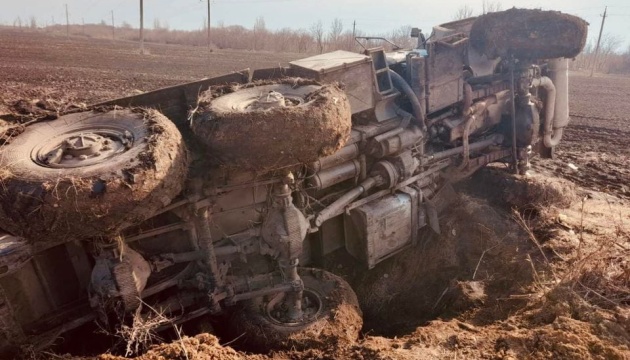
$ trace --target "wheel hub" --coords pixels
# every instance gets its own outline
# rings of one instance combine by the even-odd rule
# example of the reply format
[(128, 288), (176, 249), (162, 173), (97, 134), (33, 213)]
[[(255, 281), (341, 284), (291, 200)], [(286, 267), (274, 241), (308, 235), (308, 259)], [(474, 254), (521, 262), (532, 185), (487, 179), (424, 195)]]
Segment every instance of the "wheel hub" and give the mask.
[(266, 109), (278, 107), (285, 107), (285, 100), (284, 96), (280, 93), (275, 91), (270, 91), (270, 92), (258, 98), (252, 105), (253, 108), (258, 109)]
[(116, 129), (100, 129), (97, 131), (90, 131), (86, 129), (88, 131), (74, 131), (60, 135), (45, 142), (33, 149), (32, 156), (33, 161), (42, 166), (56, 168), (74, 168), (88, 166), (98, 164), (128, 150), (133, 145), (133, 136), (129, 131)]
[(292, 106), (296, 106), (304, 103), (304, 99), (298, 96), (288, 96), (278, 92), (274, 91), (270, 91), (257, 98), (253, 99), (245, 108), (245, 110), (253, 111), (258, 110), (264, 110), (276, 108), (282, 108)]
[(74, 157), (78, 157), (82, 155), (91, 156), (97, 156), (104, 146), (105, 139), (100, 135), (92, 133), (88, 133), (84, 134), (80, 134), (76, 136), (72, 136), (65, 140), (63, 146), (65, 156), (70, 155)]
[(267, 303), (266, 310), (266, 315), (272, 322), (287, 326), (297, 326), (314, 321), (322, 311), (323, 303), (319, 295), (315, 292), (308, 289), (303, 289), (302, 306), (302, 318), (297, 320), (291, 318), (290, 313), (290, 304), (287, 303), (288, 297), (286, 293), (282, 293), (278, 294)]

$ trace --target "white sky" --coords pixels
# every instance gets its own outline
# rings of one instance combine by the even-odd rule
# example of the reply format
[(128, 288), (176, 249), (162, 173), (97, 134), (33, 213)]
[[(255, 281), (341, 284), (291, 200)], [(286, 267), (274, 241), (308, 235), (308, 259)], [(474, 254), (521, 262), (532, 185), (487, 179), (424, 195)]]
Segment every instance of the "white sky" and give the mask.
[[(251, 29), (257, 17), (262, 16), (268, 29), (279, 29), (285, 27), (307, 29), (320, 19), (327, 26), (335, 18), (341, 19), (346, 29), (352, 28), (352, 22), (356, 20), (358, 29), (368, 34), (382, 33), (407, 25), (418, 27), (429, 33), (431, 26), (452, 20), (458, 8), (466, 4), (472, 7), (477, 15), (482, 10), (482, 0), (469, 1), (459, 0), (382, 0), (378, 1), (368, 0), (211, 0), (213, 27), (221, 21), (226, 25), (242, 25)], [(60, 23), (65, 23), (65, 11), (64, 4), (68, 4), (70, 23), (111, 21), (110, 10), (114, 11), (116, 23), (121, 24), (124, 20), (137, 28), (139, 20), (139, 0), (0, 0), (0, 23), (10, 25), (18, 16), (24, 21), (34, 16), (40, 24)], [(609, 6), (604, 32), (617, 36), (623, 40), (620, 50), (626, 50), (630, 43), (630, 2), (626, 0), (499, 0), (504, 10), (511, 7), (541, 8), (548, 10), (557, 10), (580, 16), (590, 23), (589, 36), (591, 40), (597, 37), (604, 7)], [(155, 18), (168, 22), (171, 29), (200, 29), (206, 15), (206, 0), (144, 0), (145, 16), (145, 27), (151, 27)]]

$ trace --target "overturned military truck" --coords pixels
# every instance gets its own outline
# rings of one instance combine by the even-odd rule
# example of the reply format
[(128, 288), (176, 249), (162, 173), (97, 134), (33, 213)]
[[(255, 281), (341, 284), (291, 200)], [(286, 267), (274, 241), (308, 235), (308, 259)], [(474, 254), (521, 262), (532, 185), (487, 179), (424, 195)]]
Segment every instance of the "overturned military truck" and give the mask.
[(490, 162), (507, 162), (515, 172), (526, 172), (530, 156), (551, 157), (568, 123), (568, 61), (583, 49), (588, 25), (579, 18), (551, 11), (513, 9), (436, 26), (429, 38), (419, 37), (417, 49), (386, 51), (379, 47), (360, 53), (337, 51), (294, 61), (287, 67), (239, 72), (98, 104), (86, 110), (34, 122), (0, 147), (0, 325), (0, 344), (4, 352), (27, 343), (41, 349), (65, 332), (93, 322), (111, 325), (156, 309), (179, 324), (206, 314), (232, 313), (224, 331), (241, 334), (253, 345), (276, 348), (311, 344), (328, 335), (353, 342), (363, 322), (355, 293), (343, 279), (318, 267), (329, 254), (342, 248), (369, 268), (417, 243), (423, 231), (440, 232), (439, 213), (445, 210), (452, 183), (467, 177)]

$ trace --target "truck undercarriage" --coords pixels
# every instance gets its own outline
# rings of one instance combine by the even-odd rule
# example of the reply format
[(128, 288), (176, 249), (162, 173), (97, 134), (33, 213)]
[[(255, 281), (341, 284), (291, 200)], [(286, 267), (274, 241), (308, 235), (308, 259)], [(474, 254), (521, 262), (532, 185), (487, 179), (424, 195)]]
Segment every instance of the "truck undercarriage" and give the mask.
[[(134, 316), (144, 316), (156, 310), (178, 324), (204, 315), (236, 310), (227, 327), (235, 334), (244, 334), (253, 345), (278, 348), (295, 346), (308, 337), (313, 342), (328, 331), (353, 341), (360, 329), (361, 311), (351, 287), (340, 277), (320, 269), (323, 259), (340, 248), (362, 262), (366, 270), (418, 243), (423, 231), (440, 232), (439, 214), (447, 209), (453, 184), (492, 162), (505, 162), (514, 172), (526, 173), (530, 156), (550, 157), (568, 123), (568, 59), (580, 53), (587, 35), (583, 20), (554, 12), (515, 9), (434, 27), (433, 34), (417, 48), (386, 53), (381, 47), (360, 54), (338, 51), (294, 61), (287, 67), (239, 72), (98, 104), (87, 110), (35, 122), (0, 148), (2, 194), (13, 206), (0, 209), (0, 339), (4, 352), (28, 342), (40, 348), (50, 345), (60, 334), (95, 321), (112, 327)], [(492, 36), (511, 23), (503, 44)], [(552, 19), (558, 25), (552, 33), (541, 25)], [(516, 19), (530, 19), (525, 33)]]

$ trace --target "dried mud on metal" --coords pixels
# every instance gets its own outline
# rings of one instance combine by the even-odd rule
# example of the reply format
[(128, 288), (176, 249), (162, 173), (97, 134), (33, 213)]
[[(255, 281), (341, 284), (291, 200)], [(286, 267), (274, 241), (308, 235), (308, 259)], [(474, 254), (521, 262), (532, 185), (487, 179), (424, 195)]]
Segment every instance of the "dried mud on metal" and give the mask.
[[(457, 200), (450, 214), (441, 220), (442, 235), (425, 236), (418, 247), (393, 259), (386, 260), (369, 273), (363, 270), (343, 254), (326, 263), (326, 268), (347, 280), (355, 289), (365, 319), (358, 342), (341, 341), (333, 336), (308, 347), (252, 353), (239, 339), (212, 333), (211, 322), (204, 328), (211, 331), (178, 332), (164, 343), (147, 344), (148, 350), (137, 359), (433, 359), (452, 358), (485, 359), (629, 359), (630, 353), (630, 180), (628, 139), (630, 118), (630, 79), (600, 76), (593, 79), (575, 73), (571, 78), (571, 122), (554, 160), (534, 160), (531, 177), (515, 177), (500, 165), (485, 169), (459, 186)], [(0, 95), (0, 132), (8, 142), (21, 123), (50, 114), (51, 109), (83, 108), (84, 104), (132, 93), (135, 89), (148, 90), (207, 75), (206, 59), (186, 56), (187, 48), (159, 46), (154, 56), (175, 57), (179, 65), (166, 70), (156, 58), (155, 67), (140, 72), (131, 49), (123, 49), (124, 57), (107, 56), (109, 42), (93, 45), (94, 54), (82, 49), (87, 43), (81, 41), (73, 54), (60, 51), (52, 64), (43, 69), (34, 55), (23, 61), (3, 61), (10, 57), (11, 47), (0, 52)], [(0, 32), (1, 43), (20, 42), (19, 48), (35, 48), (51, 40), (44, 35)], [(36, 354), (25, 349), (24, 358), (74, 358), (122, 359), (104, 349), (102, 354), (66, 354), (63, 349)], [(231, 71), (238, 53), (215, 57), (212, 64)], [(292, 56), (266, 54), (258, 60), (261, 65), (287, 60)], [(67, 63), (67, 59), (81, 59), (87, 66), (79, 68)], [(63, 45), (65, 40), (53, 39)]]

